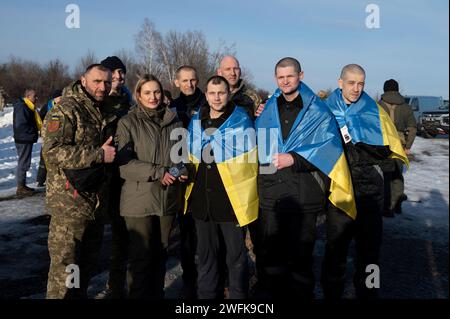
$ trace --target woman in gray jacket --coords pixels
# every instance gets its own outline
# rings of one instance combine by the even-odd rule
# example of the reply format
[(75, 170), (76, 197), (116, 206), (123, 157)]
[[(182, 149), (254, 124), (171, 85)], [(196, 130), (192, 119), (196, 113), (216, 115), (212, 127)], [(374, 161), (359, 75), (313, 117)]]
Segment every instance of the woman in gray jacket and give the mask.
[(125, 219), (129, 235), (129, 265), (127, 277), (129, 298), (146, 298), (159, 299), (164, 297), (164, 285), (166, 254), (169, 236), (174, 216), (179, 209), (182, 202), (180, 182), (184, 181), (185, 176), (177, 177), (171, 175), (168, 171), (175, 164), (171, 161), (170, 154), (171, 147), (178, 141), (170, 139), (171, 130), (183, 127), (175, 113), (168, 109), (164, 103), (163, 89), (158, 79), (152, 75), (144, 75), (137, 83), (134, 94), (138, 105), (119, 121), (116, 136), (116, 141), (118, 145), (118, 160), (120, 167), (120, 175), (125, 181), (121, 191), (120, 208), (121, 214)]

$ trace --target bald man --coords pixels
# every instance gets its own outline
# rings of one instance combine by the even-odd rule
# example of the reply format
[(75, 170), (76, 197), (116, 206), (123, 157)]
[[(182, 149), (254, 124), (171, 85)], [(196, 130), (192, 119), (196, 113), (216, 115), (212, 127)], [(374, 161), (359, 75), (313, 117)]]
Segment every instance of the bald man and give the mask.
[[(370, 272), (368, 266), (379, 266), (379, 259), (382, 235), (382, 211), (384, 199), (384, 186), (383, 173), (392, 171), (394, 167), (393, 154), (405, 160), (406, 156), (397, 135), (386, 136), (385, 132), (390, 129), (395, 132), (395, 127), (388, 115), (377, 103), (364, 92), (366, 74), (363, 68), (356, 64), (350, 64), (343, 67), (338, 83), (339, 87), (327, 98), (326, 103), (334, 115), (339, 125), (344, 146), (351, 173), (357, 209), (357, 214), (353, 224), (343, 224), (337, 227), (347, 227), (348, 236), (344, 236), (340, 242), (332, 247), (327, 244), (323, 267), (323, 273), (322, 282), (325, 298), (330, 299), (341, 299), (344, 286), (347, 249), (353, 236), (355, 240), (356, 256), (356, 262), (354, 278), (355, 292), (358, 299), (371, 299), (377, 297), (377, 288), (366, 284)], [(341, 212), (335, 207), (330, 207), (337, 215)], [(335, 268), (336, 263), (341, 266)]]
[(219, 65), (217, 72), (217, 74), (224, 77), (228, 82), (230, 86), (231, 94), (231, 102), (246, 109), (247, 112), (252, 119), (255, 119), (255, 113), (262, 102), (260, 97), (255, 91), (251, 89), (246, 86), (241, 78), (241, 70), (239, 62), (234, 56), (227, 55), (223, 57)]

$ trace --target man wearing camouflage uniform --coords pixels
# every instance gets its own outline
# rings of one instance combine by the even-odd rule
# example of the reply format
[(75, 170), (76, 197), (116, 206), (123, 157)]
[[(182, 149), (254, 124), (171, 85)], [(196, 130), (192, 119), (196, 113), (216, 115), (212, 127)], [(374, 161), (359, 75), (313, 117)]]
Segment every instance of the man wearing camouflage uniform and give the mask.
[[(397, 81), (391, 79), (384, 82), (384, 93), (381, 97), (380, 104), (389, 115), (395, 125), (406, 154), (410, 155), (410, 150), (415, 138), (417, 130), (417, 124), (412, 110), (403, 97), (399, 92), (399, 86)], [(404, 193), (403, 164), (400, 160), (395, 160), (396, 166), (394, 172), (385, 174), (385, 203), (383, 212), (383, 216), (388, 217), (395, 217), (394, 213), (401, 214), (401, 203), (408, 198)]]
[[(100, 205), (98, 209), (100, 214), (105, 222), (110, 222), (112, 235), (109, 276), (106, 288), (95, 297), (97, 299), (116, 299), (126, 297), (125, 288), (128, 244), (128, 233), (124, 219), (120, 214), (120, 198), (122, 182), (120, 175), (119, 169), (116, 163), (106, 165), (105, 179), (100, 191)], [(126, 67), (118, 57), (114, 56), (109, 56), (99, 63), (109, 69), (112, 74), (112, 79), (111, 90), (109, 94), (102, 103), (100, 110), (106, 125), (103, 131), (104, 139), (115, 136), (119, 119), (128, 113), (132, 103), (132, 99), (131, 94), (124, 85), (125, 81)]]
[(111, 85), (111, 72), (100, 64), (95, 64), (88, 67), (81, 79), (65, 88), (61, 104), (53, 107), (46, 117), (43, 132), (43, 154), (47, 162), (48, 173), (46, 203), (47, 209), (51, 215), (48, 240), (48, 246), (51, 262), (48, 276), (47, 291), (47, 299), (86, 298), (88, 285), (97, 262), (101, 242), (103, 227), (96, 218), (95, 211), (99, 204), (98, 187), (103, 175), (104, 164), (113, 162), (115, 155), (115, 148), (111, 145), (112, 137), (102, 144), (102, 130), (106, 126), (99, 109), (100, 104), (109, 93)]

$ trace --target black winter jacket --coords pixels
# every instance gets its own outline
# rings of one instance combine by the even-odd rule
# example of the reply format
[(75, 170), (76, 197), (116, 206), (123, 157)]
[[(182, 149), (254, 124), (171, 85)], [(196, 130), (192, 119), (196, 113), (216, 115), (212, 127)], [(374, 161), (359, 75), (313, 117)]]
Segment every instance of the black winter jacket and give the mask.
[(173, 101), (170, 106), (173, 110), (175, 108), (179, 119), (183, 122), (183, 127), (187, 128), (194, 113), (200, 109), (208, 106), (204, 93), (197, 87), (194, 94), (190, 96), (187, 96), (181, 92), (178, 98)]
[(363, 143), (358, 143), (354, 144), (350, 142), (345, 145), (345, 150), (351, 173), (353, 186), (357, 201), (365, 198), (369, 200), (377, 201), (383, 198), (384, 188), (383, 173), (391, 172), (395, 169), (394, 160), (389, 158), (391, 152), (388, 146), (376, 146)]
[(13, 127), (14, 139), (16, 143), (23, 144), (36, 143), (38, 139), (38, 128), (36, 122), (34, 113), (25, 103), (22, 98), (14, 105), (13, 118)]

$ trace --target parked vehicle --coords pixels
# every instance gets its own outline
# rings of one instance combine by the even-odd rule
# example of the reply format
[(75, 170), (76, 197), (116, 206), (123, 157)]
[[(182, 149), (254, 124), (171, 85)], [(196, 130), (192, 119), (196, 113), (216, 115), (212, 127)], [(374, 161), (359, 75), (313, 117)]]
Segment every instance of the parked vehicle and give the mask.
[(428, 112), (423, 112), (419, 118), (418, 127), (421, 129), (420, 134), (425, 137), (434, 137), (439, 134), (449, 134), (449, 107), (448, 103), (444, 104), (440, 109), (440, 110)]
[(442, 97), (438, 96), (405, 96), (405, 102), (410, 105), (414, 113), (417, 122), (419, 122), (419, 117), (424, 112), (430, 112), (440, 110), (443, 106), (443, 101)]

